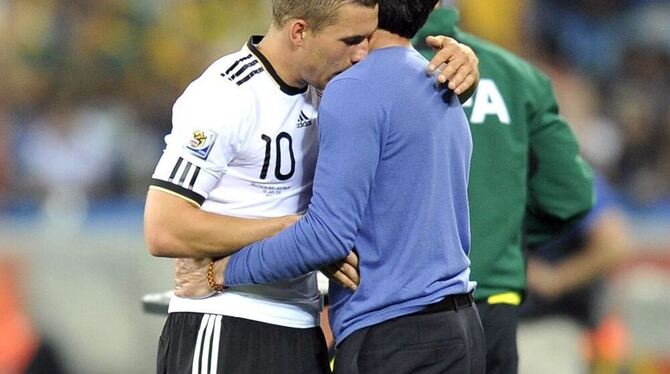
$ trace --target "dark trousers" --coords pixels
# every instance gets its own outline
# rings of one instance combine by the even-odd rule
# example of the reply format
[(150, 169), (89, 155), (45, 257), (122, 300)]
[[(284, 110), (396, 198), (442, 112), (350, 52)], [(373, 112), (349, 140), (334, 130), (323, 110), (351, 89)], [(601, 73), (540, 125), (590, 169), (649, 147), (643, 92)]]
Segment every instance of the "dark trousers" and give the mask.
[(224, 374), (315, 374), (330, 373), (325, 341), (320, 327), (303, 329), (291, 328), (238, 318), (226, 316), (195, 313), (172, 313), (168, 317), (159, 342), (157, 366), (157, 374), (211, 373)]
[(483, 327), (486, 340), (486, 374), (516, 374), (518, 371), (517, 332), (518, 308), (517, 306), (506, 304), (488, 304), (485, 300), (476, 302)]
[(335, 360), (335, 374), (372, 374), (376, 373), (393, 374), (441, 374), (445, 373), (464, 374), (483, 374), (485, 361), (484, 335), (474, 302), (470, 302), (458, 306), (449, 296), (445, 301), (435, 304), (420, 312), (394, 319), (356, 331), (342, 342), (337, 348)]

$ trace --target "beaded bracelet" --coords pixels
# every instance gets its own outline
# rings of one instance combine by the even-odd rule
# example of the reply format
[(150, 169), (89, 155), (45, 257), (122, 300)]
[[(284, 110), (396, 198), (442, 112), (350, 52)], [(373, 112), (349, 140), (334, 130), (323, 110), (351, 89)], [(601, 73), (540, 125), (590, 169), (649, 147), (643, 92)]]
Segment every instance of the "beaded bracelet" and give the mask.
[(213, 269), (215, 260), (214, 259), (210, 259), (210, 260), (207, 273), (207, 278), (210, 288), (214, 291), (218, 293), (223, 292), (223, 291), (226, 287), (221, 284), (217, 284), (214, 279)]

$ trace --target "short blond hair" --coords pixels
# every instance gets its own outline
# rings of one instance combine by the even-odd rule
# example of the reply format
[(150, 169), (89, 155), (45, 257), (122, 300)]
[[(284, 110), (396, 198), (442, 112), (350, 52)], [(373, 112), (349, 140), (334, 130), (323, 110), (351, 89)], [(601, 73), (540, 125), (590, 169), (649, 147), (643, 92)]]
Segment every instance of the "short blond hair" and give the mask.
[(377, 5), (378, 0), (272, 0), (273, 24), (279, 27), (283, 27), (290, 19), (302, 19), (308, 22), (313, 32), (318, 32), (328, 25), (335, 23), (337, 19), (336, 14), (337, 9), (346, 4), (352, 4), (367, 7), (373, 7)]

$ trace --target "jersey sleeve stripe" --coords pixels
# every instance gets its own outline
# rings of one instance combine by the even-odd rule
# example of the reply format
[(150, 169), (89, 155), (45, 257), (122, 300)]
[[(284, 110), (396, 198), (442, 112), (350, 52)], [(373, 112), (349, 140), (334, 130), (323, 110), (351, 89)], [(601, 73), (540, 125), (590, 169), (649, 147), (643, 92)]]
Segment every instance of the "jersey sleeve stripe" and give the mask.
[(151, 181), (151, 187), (155, 187), (183, 198), (188, 201), (199, 207), (204, 203), (205, 197), (191, 190), (185, 188), (176, 184), (153, 178)]
[(189, 190), (193, 190), (193, 188), (197, 179), (198, 176), (201, 169), (200, 167), (196, 167), (196, 168), (191, 179), (189, 183)]
[(190, 162), (188, 162), (185, 167), (183, 171), (179, 180), (179, 185), (183, 185), (189, 172), (191, 167), (193, 164)]
[(171, 181), (173, 180), (177, 173), (183, 161), (183, 158), (181, 157), (180, 156), (174, 167), (170, 175), (168, 180)]

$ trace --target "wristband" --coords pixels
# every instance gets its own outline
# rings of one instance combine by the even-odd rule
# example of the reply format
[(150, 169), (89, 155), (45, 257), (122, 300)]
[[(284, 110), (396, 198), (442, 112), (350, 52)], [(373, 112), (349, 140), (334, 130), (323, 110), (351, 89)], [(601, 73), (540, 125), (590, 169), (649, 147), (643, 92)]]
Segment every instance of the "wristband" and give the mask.
[(209, 266), (208, 264), (207, 278), (210, 288), (217, 293), (221, 293), (226, 287), (222, 284), (217, 284), (214, 279), (213, 268), (215, 261), (214, 259), (210, 259)]

